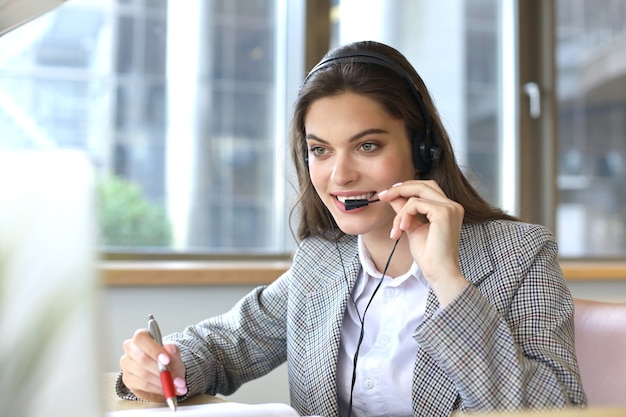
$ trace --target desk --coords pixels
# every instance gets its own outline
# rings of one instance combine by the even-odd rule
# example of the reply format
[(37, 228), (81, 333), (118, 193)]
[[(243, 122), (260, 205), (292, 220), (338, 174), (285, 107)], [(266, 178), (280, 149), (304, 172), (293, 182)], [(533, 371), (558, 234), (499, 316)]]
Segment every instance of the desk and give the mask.
[[(162, 406), (167, 407), (166, 403), (159, 403), (143, 401), (135, 401), (120, 399), (115, 392), (115, 384), (117, 373), (106, 373), (103, 380), (104, 396), (104, 402), (103, 404), (105, 411), (119, 411), (146, 408), (153, 408)], [(178, 403), (180, 407), (191, 405), (227, 402), (219, 397), (203, 394), (188, 398), (183, 402)]]
[[(574, 409), (543, 411), (527, 411), (500, 413), (481, 413), (455, 414), (455, 416), (480, 417), (626, 417), (626, 406), (621, 407), (609, 408)], [(132, 401), (120, 399), (117, 396), (114, 389), (117, 373), (106, 373), (104, 380), (104, 406), (106, 411), (118, 411), (145, 408), (152, 408), (160, 406), (166, 407), (165, 403), (157, 403), (141, 401)], [(180, 407), (191, 405), (215, 403), (226, 402), (226, 400), (211, 395), (201, 394), (187, 399), (183, 402), (179, 403)]]

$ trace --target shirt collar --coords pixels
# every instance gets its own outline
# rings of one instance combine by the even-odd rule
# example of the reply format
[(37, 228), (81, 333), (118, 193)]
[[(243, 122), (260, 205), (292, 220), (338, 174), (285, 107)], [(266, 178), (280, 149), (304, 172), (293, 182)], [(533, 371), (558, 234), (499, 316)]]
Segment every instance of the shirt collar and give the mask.
[[(382, 278), (382, 272), (377, 270), (365, 245), (361, 235), (358, 235), (358, 252), (361, 265), (367, 277)], [(403, 274), (393, 279), (394, 282), (398, 285), (405, 281), (407, 279), (412, 276), (422, 284), (428, 287), (429, 285), (418, 265), (413, 261), (409, 270)]]

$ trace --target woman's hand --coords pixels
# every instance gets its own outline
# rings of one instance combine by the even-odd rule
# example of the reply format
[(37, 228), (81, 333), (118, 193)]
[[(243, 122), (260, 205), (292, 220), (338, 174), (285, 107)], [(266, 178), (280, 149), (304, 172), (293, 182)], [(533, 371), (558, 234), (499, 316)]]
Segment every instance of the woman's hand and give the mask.
[(467, 282), (461, 273), (459, 265), (459, 242), (464, 213), (463, 207), (458, 203), (448, 198), (434, 180), (412, 180), (397, 184), (389, 189), (378, 194), (381, 201), (388, 202), (396, 212), (390, 236), (393, 240), (399, 239), (403, 232), (407, 235), (412, 256), (430, 283), (442, 306), (446, 305), (466, 287)]
[(160, 402), (165, 401), (159, 373), (157, 361), (167, 366), (172, 375), (177, 395), (185, 395), (187, 391), (185, 380), (185, 366), (181, 359), (179, 349), (172, 344), (159, 345), (150, 335), (148, 329), (141, 329), (136, 331), (132, 339), (124, 340), (123, 345), (124, 353), (120, 359), (120, 365), (123, 372), (122, 380), (127, 388), (139, 398), (147, 401)]

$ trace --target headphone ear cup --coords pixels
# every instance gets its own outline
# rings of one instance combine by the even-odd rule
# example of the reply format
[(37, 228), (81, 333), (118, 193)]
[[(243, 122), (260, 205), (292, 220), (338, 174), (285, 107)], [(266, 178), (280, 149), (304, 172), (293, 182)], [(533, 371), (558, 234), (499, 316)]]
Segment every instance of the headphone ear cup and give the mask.
[(430, 171), (432, 164), (432, 160), (428, 156), (430, 152), (425, 149), (428, 147), (426, 143), (427, 142), (426, 138), (427, 134), (426, 130), (420, 130), (413, 135), (412, 146), (412, 158), (414, 167), (420, 174), (425, 175)]
[(433, 134), (426, 129), (418, 131), (413, 137), (412, 148), (413, 163), (416, 170), (424, 177), (427, 175), (432, 168), (434, 161), (439, 159), (441, 152), (441, 147), (433, 143), (430, 136)]

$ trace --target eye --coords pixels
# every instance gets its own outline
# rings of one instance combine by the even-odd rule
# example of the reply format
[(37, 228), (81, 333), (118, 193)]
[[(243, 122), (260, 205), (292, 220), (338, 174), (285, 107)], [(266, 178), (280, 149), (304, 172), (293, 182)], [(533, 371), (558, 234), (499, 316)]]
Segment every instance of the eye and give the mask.
[(379, 147), (379, 145), (375, 143), (367, 142), (360, 145), (361, 150), (362, 150), (365, 152), (372, 152), (378, 149)]
[(327, 152), (325, 148), (321, 146), (311, 146), (309, 150), (309, 153), (313, 154), (315, 156), (322, 156)]

